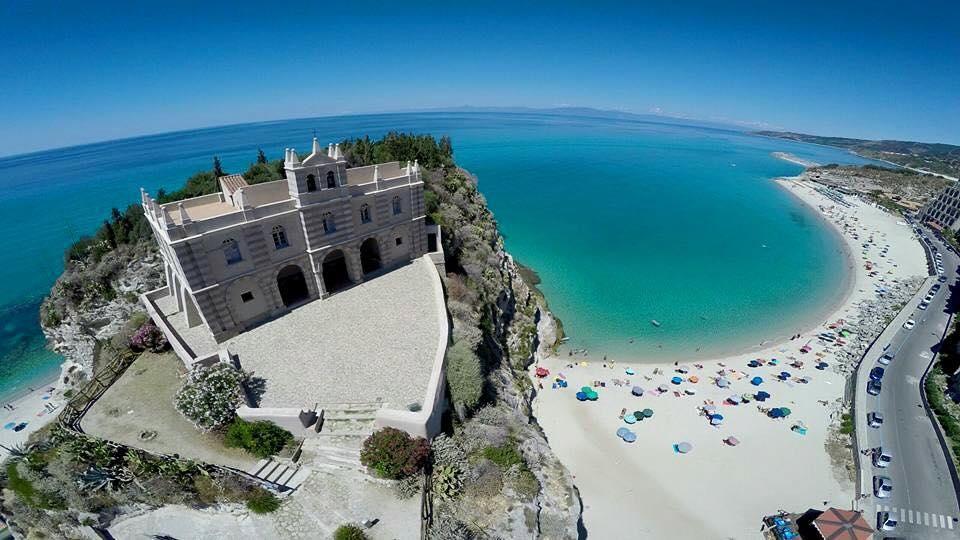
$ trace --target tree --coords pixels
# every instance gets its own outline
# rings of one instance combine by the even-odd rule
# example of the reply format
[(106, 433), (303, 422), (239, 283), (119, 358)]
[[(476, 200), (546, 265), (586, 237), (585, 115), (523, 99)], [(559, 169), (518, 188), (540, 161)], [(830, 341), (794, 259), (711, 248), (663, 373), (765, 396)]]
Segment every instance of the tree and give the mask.
[(177, 393), (174, 400), (176, 408), (199, 429), (205, 431), (221, 427), (234, 420), (236, 409), (242, 404), (241, 383), (247, 378), (247, 374), (225, 363), (218, 363), (213, 366), (191, 370), (189, 380)]
[(258, 164), (267, 164), (268, 162), (267, 158), (264, 153), (263, 150), (258, 148), (258, 152), (257, 161)]
[(226, 174), (222, 168), (220, 159), (218, 156), (214, 156), (213, 163), (213, 173), (216, 178), (223, 176)]
[(110, 222), (106, 220), (104, 220), (102, 228), (104, 234), (104, 238), (111, 250), (117, 248), (117, 240), (115, 235), (114, 230)]

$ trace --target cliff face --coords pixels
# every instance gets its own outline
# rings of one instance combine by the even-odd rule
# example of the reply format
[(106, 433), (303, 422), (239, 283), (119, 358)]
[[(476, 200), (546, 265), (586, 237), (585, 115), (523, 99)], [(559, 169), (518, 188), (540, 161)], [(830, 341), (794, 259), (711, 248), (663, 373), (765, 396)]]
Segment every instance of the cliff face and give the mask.
[[(459, 499), (435, 502), (437, 538), (468, 538), (478, 533), (491, 537), (516, 538), (577, 538), (581, 508), (578, 492), (567, 469), (557, 459), (530, 411), (534, 388), (526, 368), (541, 355), (547, 354), (561, 333), (543, 298), (526, 282), (513, 258), (506, 252), (495, 221), (477, 187), (477, 180), (464, 170), (430, 173), (424, 180), (438, 200), (430, 216), (441, 224), (444, 247), (447, 258), (447, 304), (453, 320), (453, 342), (471, 346), (481, 356), (487, 385), (486, 396), (468, 416), (462, 413), (450, 439), (435, 449), (439, 466), (450, 465), (464, 469), (464, 492)], [(491, 449), (516, 449), (523, 458), (492, 463)], [(446, 450), (447, 444), (456, 448), (456, 452)]]
[(60, 382), (64, 390), (81, 384), (92, 375), (100, 345), (121, 333), (125, 325), (134, 313), (144, 311), (138, 300), (138, 294), (159, 287), (162, 280), (162, 262), (154, 246), (144, 242), (133, 246), (123, 246), (108, 254), (99, 261), (73, 264), (58, 278), (41, 307), (41, 324), (50, 349), (64, 356)]

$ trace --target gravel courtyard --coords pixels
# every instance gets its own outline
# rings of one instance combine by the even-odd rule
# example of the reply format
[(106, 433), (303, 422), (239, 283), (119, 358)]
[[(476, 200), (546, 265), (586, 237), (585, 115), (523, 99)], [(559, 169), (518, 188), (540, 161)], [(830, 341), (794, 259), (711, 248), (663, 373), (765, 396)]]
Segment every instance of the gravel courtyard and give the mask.
[(435, 268), (422, 258), (414, 262), (323, 300), (311, 302), (277, 319), (226, 341), (223, 345), (238, 358), (241, 367), (266, 381), (260, 407), (311, 407), (317, 403), (383, 402), (399, 409), (423, 402), (431, 373), (438, 340), (440, 317), (446, 317), (445, 306), (437, 301), (433, 284)]

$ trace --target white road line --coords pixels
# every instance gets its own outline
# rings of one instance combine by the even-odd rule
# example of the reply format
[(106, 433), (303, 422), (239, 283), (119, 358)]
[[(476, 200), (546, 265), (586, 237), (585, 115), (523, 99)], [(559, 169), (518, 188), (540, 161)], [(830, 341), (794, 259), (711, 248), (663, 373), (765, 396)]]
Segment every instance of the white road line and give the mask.
[(954, 528), (953, 521), (954, 521), (953, 517), (948, 517), (947, 521), (948, 529), (952, 530)]
[(931, 514), (931, 522), (930, 526), (934, 528), (938, 528), (937, 521), (938, 515), (936, 514)]
[(945, 528), (946, 524), (946, 519), (944, 515), (940, 515), (939, 517), (940, 521), (940, 528)]
[(914, 524), (914, 512), (912, 509), (908, 511), (908, 519), (907, 521), (912, 524), (913, 522)]
[(928, 526), (930, 525), (929, 514), (925, 512), (923, 513), (924, 519), (924, 523), (922, 523), (926, 526)]
[(890, 511), (890, 506), (888, 505), (884, 505), (883, 510), (883, 511), (888, 512)]
[(900, 510), (900, 520), (901, 522), (906, 520), (906, 510), (902, 508)]

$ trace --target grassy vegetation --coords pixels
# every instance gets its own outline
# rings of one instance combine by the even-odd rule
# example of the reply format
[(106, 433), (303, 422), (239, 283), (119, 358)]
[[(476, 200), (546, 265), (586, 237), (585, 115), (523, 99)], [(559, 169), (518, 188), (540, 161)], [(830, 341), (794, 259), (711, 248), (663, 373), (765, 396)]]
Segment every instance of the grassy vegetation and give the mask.
[(525, 465), (523, 458), (518, 448), (515, 440), (511, 439), (502, 445), (498, 446), (489, 446), (483, 449), (482, 455), (502, 468), (506, 469), (514, 465)]
[(241, 448), (260, 458), (266, 458), (279, 452), (288, 444), (294, 441), (294, 437), (290, 432), (269, 421), (248, 422), (236, 417), (225, 433), (224, 442), (227, 447), (236, 447)]
[(942, 428), (953, 458), (955, 466), (960, 467), (960, 405), (954, 402), (947, 396), (945, 391), (948, 385), (948, 378), (938, 363), (930, 372), (925, 382), (925, 391), (928, 403), (935, 414)]
[(841, 422), (839, 430), (841, 434), (846, 435), (852, 435), (854, 432), (854, 424), (852, 415), (849, 413), (844, 413), (841, 417)]
[(276, 511), (280, 505), (280, 501), (273, 493), (261, 488), (256, 488), (247, 499), (246, 505), (248, 509), (257, 514), (264, 514)]
[(367, 540), (368, 537), (364, 530), (359, 526), (354, 524), (345, 524), (338, 527), (334, 532), (333, 536), (334, 540)]

